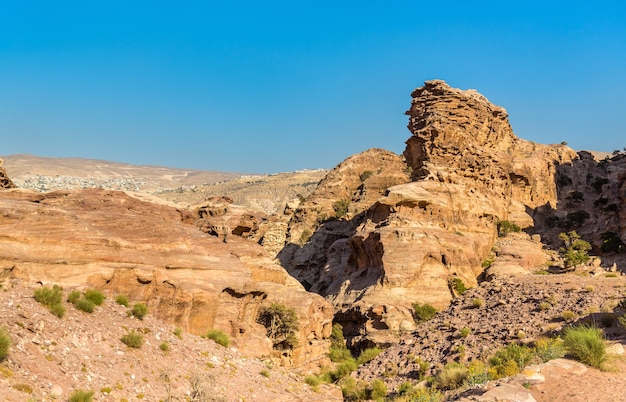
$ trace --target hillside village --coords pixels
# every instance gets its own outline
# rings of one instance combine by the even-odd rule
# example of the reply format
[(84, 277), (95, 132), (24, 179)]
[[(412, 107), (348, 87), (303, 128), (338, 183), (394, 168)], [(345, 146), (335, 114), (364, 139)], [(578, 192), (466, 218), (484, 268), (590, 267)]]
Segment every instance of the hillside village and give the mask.
[[(599, 157), (588, 151), (575, 151), (563, 144), (536, 144), (515, 136), (504, 108), (491, 103), (477, 91), (452, 88), (442, 80), (433, 80), (414, 90), (408, 112), (408, 137), (403, 155), (378, 148), (347, 157), (332, 170), (301, 171), (266, 177), (221, 177), (210, 183), (144, 186), (155, 181), (148, 177), (108, 177), (100, 172), (92, 178), (37, 174), (12, 180), (10, 163), (0, 167), (0, 286), (0, 401), (95, 400), (291, 401), (372, 400), (411, 401), (471, 401), (626, 400), (622, 343), (626, 342), (626, 244), (626, 154), (619, 151)], [(596, 342), (592, 361), (571, 344), (577, 328), (591, 331), (584, 342)], [(106, 297), (90, 314), (79, 307), (90, 290)], [(46, 305), (33, 296), (42, 289), (59, 294), (56, 302)], [(131, 333), (143, 336), (140, 347), (126, 346), (120, 339)], [(139, 319), (131, 308), (142, 303), (149, 314)], [(93, 399), (76, 399), (82, 391)], [(160, 177), (172, 177), (160, 169)]]

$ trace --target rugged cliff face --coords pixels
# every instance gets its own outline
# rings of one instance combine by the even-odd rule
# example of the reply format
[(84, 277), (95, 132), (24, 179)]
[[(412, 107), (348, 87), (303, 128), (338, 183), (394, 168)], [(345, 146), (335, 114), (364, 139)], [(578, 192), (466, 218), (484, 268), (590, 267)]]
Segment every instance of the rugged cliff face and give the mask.
[[(189, 223), (197, 220), (191, 212), (141, 201), (118, 191), (94, 190), (36, 193), (20, 190), (8, 190), (0, 193), (0, 233), (4, 234), (0, 247), (0, 280), (19, 278), (31, 283), (57, 284), (68, 287), (97, 287), (110, 295), (125, 294), (135, 301), (145, 301), (153, 315), (195, 334), (202, 334), (215, 327), (229, 333), (242, 352), (256, 356), (276, 356), (286, 365), (298, 366), (307, 363), (321, 363), (326, 357), (333, 313), (331, 306), (320, 296), (306, 292), (283, 268), (273, 263), (261, 246), (235, 235), (227, 241), (201, 232)], [(260, 309), (273, 303), (279, 303), (295, 308), (299, 319), (298, 346), (289, 353), (274, 352), (264, 327), (256, 322)]]
[[(396, 166), (398, 172), (410, 171), (410, 180), (396, 174), (396, 184), (377, 191), (378, 198), (367, 207), (363, 206), (347, 219), (323, 223), (305, 246), (289, 254), (294, 257), (282, 260), (290, 273), (332, 302), (337, 312), (335, 320), (343, 325), (354, 344), (392, 343), (394, 334), (414, 328), (411, 303), (429, 303), (440, 308), (448, 305), (455, 293), (452, 283), (459, 280), (466, 285), (475, 286), (497, 236), (496, 225), (505, 219), (528, 229), (534, 225), (533, 217), (537, 208), (556, 208), (559, 197), (556, 182), (559, 166), (571, 163), (578, 155), (564, 145), (541, 145), (519, 139), (512, 132), (505, 109), (492, 104), (483, 96), (472, 90), (465, 91), (449, 87), (444, 81), (428, 81), (413, 92), (408, 127), (411, 132), (404, 154), (406, 167)], [(328, 209), (330, 204), (352, 195), (332, 191), (324, 179), (315, 193), (325, 193), (325, 204), (316, 202), (317, 211)], [(292, 239), (301, 232), (308, 210), (300, 208), (289, 225)], [(521, 265), (543, 264), (546, 258)], [(334, 170), (345, 176), (342, 167), (349, 159)], [(320, 234), (333, 230), (334, 237)], [(534, 248), (541, 254), (541, 244)]]

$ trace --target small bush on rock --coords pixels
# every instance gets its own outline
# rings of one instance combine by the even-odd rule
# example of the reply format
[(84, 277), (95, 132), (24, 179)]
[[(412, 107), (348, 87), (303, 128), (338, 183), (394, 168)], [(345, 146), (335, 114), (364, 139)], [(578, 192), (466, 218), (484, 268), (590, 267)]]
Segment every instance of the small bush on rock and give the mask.
[(7, 330), (3, 328), (0, 328), (0, 361), (4, 360), (7, 356), (11, 345), (11, 339)]
[(565, 354), (565, 347), (561, 339), (555, 339), (542, 337), (538, 339), (535, 343), (535, 354), (542, 362), (546, 362), (550, 360), (563, 357)]
[(334, 203), (333, 206), (337, 218), (341, 218), (345, 217), (348, 213), (350, 202), (349, 200), (339, 200)]
[(143, 319), (147, 313), (147, 306), (143, 303), (135, 303), (131, 311), (132, 315), (140, 320), (144, 320)]
[(106, 296), (101, 292), (97, 290), (93, 289), (89, 289), (85, 291), (84, 295), (85, 299), (91, 302), (96, 306), (100, 306), (106, 298)]
[(596, 368), (602, 368), (607, 359), (604, 341), (603, 331), (597, 327), (581, 325), (581, 326), (566, 328), (563, 335), (563, 341), (566, 348), (570, 354), (583, 363)]
[(489, 370), (492, 378), (495, 379), (514, 375), (520, 372), (534, 357), (534, 351), (527, 346), (515, 344), (511, 344), (506, 347), (497, 351), (494, 356), (489, 359), (489, 362), (491, 366)]
[(504, 237), (508, 235), (509, 233), (514, 232), (519, 232), (522, 230), (521, 229), (518, 225), (507, 220), (502, 220), (497, 222), (497, 228), (498, 234), (500, 237)]
[(134, 348), (141, 348), (144, 342), (143, 334), (139, 333), (141, 332), (135, 332), (134, 330), (129, 333), (121, 337), (120, 340), (129, 347)]
[(591, 250), (591, 245), (582, 239), (580, 237), (574, 230), (567, 233), (561, 233), (558, 238), (564, 243), (564, 247), (559, 248), (559, 252), (563, 259), (566, 268), (574, 267), (586, 263), (589, 259), (588, 251)]
[(205, 337), (209, 339), (211, 339), (220, 345), (224, 347), (229, 347), (230, 345), (230, 339), (228, 335), (224, 332), (218, 329), (208, 331)]
[(41, 304), (47, 307), (52, 314), (60, 318), (64, 317), (65, 309), (62, 303), (63, 295), (62, 288), (55, 284), (52, 288), (48, 287), (45, 287), (35, 290), (34, 295), (35, 300)]
[(267, 330), (267, 335), (273, 343), (273, 348), (282, 350), (291, 349), (297, 346), (298, 342), (297, 334), (299, 329), (299, 323), (298, 316), (295, 309), (287, 307), (283, 304), (273, 303), (271, 305), (262, 309), (258, 318), (257, 322), (263, 325)]
[(454, 362), (445, 365), (443, 369), (435, 376), (434, 383), (438, 389), (447, 390), (455, 389), (461, 386), (469, 376), (469, 372), (467, 368), (461, 364)]
[(120, 305), (127, 307), (129, 306), (129, 301), (127, 296), (123, 295), (117, 295), (115, 298), (115, 302)]
[(361, 365), (366, 363), (374, 359), (377, 355), (381, 353), (383, 351), (379, 348), (375, 347), (371, 348), (368, 348), (362, 351), (357, 360), (358, 365)]
[(426, 303), (422, 304), (418, 303), (413, 303), (414, 315), (414, 320), (417, 322), (427, 321), (435, 317), (436, 314), (438, 310), (431, 305)]
[(78, 389), (80, 390), (76, 390), (70, 394), (68, 401), (71, 402), (91, 402), (93, 401), (94, 391), (88, 390), (90, 391)]
[(80, 299), (81, 295), (80, 291), (76, 290), (72, 290), (68, 295), (67, 300), (69, 302), (73, 304), (74, 304)]
[(92, 313), (95, 309), (95, 304), (92, 302), (84, 298), (79, 298), (74, 304), (74, 305), (77, 309), (88, 313)]
[(450, 287), (456, 294), (461, 295), (467, 290), (466, 286), (463, 281), (459, 278), (454, 278), (450, 280), (449, 285)]

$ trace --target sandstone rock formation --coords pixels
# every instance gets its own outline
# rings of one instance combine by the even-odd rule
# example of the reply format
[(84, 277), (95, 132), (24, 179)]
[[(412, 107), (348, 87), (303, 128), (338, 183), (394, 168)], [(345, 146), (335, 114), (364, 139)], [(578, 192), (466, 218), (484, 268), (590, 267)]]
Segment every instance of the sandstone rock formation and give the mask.
[(325, 359), (331, 327), (332, 307), (318, 295), (305, 292), (302, 286), (271, 260), (260, 245), (237, 236), (229, 237), (227, 242), (201, 232), (188, 222), (195, 220), (192, 213), (165, 206), (144, 202), (120, 192), (93, 189), (37, 193), (20, 190), (8, 190), (0, 193), (0, 232), (4, 234), (0, 247), (0, 280), (9, 277), (71, 287), (93, 286), (112, 294), (125, 294), (135, 301), (146, 301), (151, 314), (195, 334), (201, 334), (212, 328), (219, 328), (230, 334), (242, 352), (254, 355), (275, 355), (264, 327), (256, 322), (260, 307), (279, 302), (294, 308), (299, 318), (298, 346), (290, 354), (280, 355), (284, 364), (296, 366)]
[(11, 180), (8, 176), (4, 167), (3, 166), (4, 162), (1, 158), (0, 161), (0, 189), (7, 188), (14, 188), (15, 186)]
[[(412, 93), (413, 99), (408, 115), (411, 134), (403, 154), (412, 180), (404, 180), (401, 174), (394, 175), (395, 185), (377, 189), (378, 198), (369, 208), (363, 204), (348, 221), (328, 221), (319, 226), (307, 244), (295, 251), (298, 238), (310, 225), (302, 224), (312, 215), (321, 223), (332, 214), (331, 205), (339, 200), (354, 198), (348, 187), (334, 186), (334, 191), (328, 191), (325, 178), (319, 185), (325, 201), (312, 202), (311, 198), (296, 212), (289, 226), (291, 243), (279, 258), (290, 273), (332, 302), (337, 310), (335, 320), (343, 325), (353, 344), (392, 344), (395, 334), (414, 328), (411, 303), (429, 303), (439, 308), (447, 306), (455, 293), (450, 281), (459, 280), (474, 287), (497, 237), (496, 226), (498, 221), (508, 220), (532, 231), (535, 212), (539, 207), (556, 208), (559, 199), (556, 182), (559, 167), (572, 162), (578, 155), (564, 145), (541, 145), (519, 139), (513, 133), (504, 109), (494, 105), (476, 91), (450, 88), (444, 81), (428, 81)], [(406, 172), (397, 157), (395, 171)], [(332, 172), (342, 172), (349, 159)]]

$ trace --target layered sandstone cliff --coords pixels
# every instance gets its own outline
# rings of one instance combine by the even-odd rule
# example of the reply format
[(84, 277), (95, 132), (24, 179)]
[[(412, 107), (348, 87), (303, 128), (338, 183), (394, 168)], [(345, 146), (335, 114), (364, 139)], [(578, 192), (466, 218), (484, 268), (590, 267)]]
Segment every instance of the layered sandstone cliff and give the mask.
[(276, 302), (295, 308), (299, 319), (298, 345), (291, 353), (281, 354), (283, 364), (296, 366), (326, 359), (333, 309), (322, 297), (307, 292), (279, 266), (274, 264), (260, 245), (237, 236), (224, 240), (203, 233), (189, 223), (197, 220), (191, 212), (141, 201), (120, 192), (93, 189), (37, 193), (20, 190), (8, 190), (0, 193), (0, 232), (3, 238), (0, 244), (0, 279), (17, 278), (30, 282), (76, 287), (92, 286), (104, 290), (108, 295), (125, 294), (133, 300), (147, 302), (150, 313), (195, 334), (202, 334), (215, 327), (230, 334), (236, 345), (242, 352), (256, 356), (281, 355), (272, 349), (272, 344), (266, 336), (266, 328), (256, 322), (260, 308)]
[[(335, 320), (343, 324), (347, 335), (352, 337), (353, 343), (392, 343), (391, 335), (414, 328), (411, 303), (429, 303), (440, 308), (446, 306), (455, 294), (452, 282), (459, 279), (467, 286), (475, 286), (497, 237), (496, 225), (505, 219), (528, 229), (534, 225), (533, 216), (537, 207), (557, 208), (558, 194), (555, 179), (559, 166), (570, 163), (577, 157), (576, 153), (563, 145), (541, 145), (518, 139), (510, 128), (506, 112), (475, 91), (452, 88), (442, 81), (428, 81), (413, 92), (408, 125), (411, 134), (404, 152), (406, 167), (397, 167), (397, 171), (410, 171), (410, 179), (397, 178), (396, 184), (379, 191), (380, 196), (368, 207), (355, 212), (366, 211), (346, 221), (334, 221), (322, 224), (305, 246), (291, 253), (292, 258), (282, 260), (290, 273), (332, 302), (337, 310)], [(336, 188), (323, 179), (316, 193), (325, 193), (328, 204), (347, 195), (336, 195)], [(290, 225), (292, 239), (296, 238), (307, 210), (299, 209)], [(527, 270), (543, 265), (545, 259), (522, 264)], [(335, 237), (319, 236), (331, 228)], [(541, 255), (541, 244), (533, 247), (538, 250), (534, 255)]]

